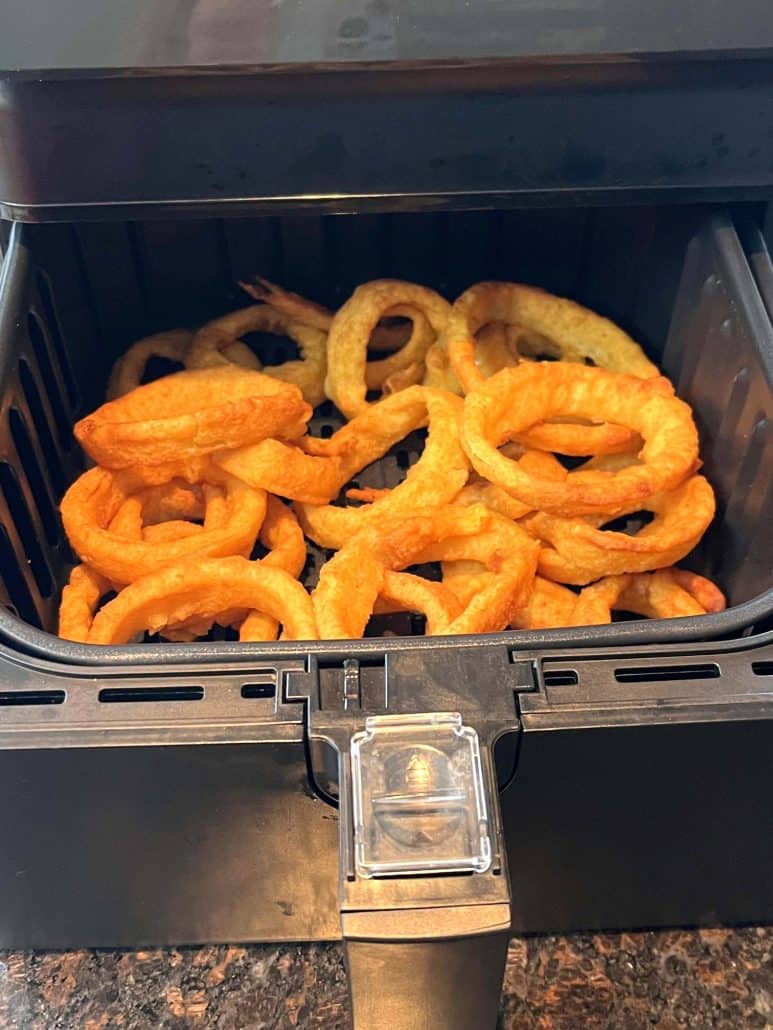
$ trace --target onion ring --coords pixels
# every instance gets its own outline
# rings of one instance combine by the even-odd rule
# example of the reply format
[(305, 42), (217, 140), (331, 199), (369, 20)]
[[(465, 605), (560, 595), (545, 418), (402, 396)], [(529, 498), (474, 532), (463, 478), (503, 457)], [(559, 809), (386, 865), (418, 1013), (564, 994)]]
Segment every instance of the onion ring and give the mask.
[(112, 589), (111, 583), (85, 563), (73, 567), (68, 583), (62, 591), (59, 613), (58, 634), (61, 638), (81, 643), (86, 642), (97, 608), (102, 597)]
[[(282, 569), (295, 579), (299, 577), (305, 565), (307, 551), (303, 533), (293, 512), (275, 497), (269, 495), (265, 519), (260, 534), (260, 541), (270, 552), (259, 562), (263, 566)], [(251, 611), (240, 625), (239, 638), (242, 642), (275, 640), (278, 634), (279, 623), (275, 618), (261, 611)]]
[[(327, 395), (344, 415), (351, 418), (367, 408), (366, 359), (368, 342), (380, 319), (385, 315), (392, 314), (396, 308), (407, 306), (422, 313), (428, 321), (435, 336), (443, 330), (451, 306), (434, 291), (414, 284), (395, 280), (376, 280), (360, 286), (334, 316), (328, 339), (328, 369), (325, 387)], [(416, 362), (418, 350), (422, 359), (432, 340), (422, 331), (421, 344), (412, 345), (417, 333), (417, 323), (414, 323), (414, 331), (408, 344), (399, 353), (406, 365)]]
[[(202, 485), (176, 480), (159, 486), (147, 487), (127, 498), (110, 521), (108, 528), (112, 534), (158, 545), (201, 534), (204, 530), (223, 528), (229, 517), (228, 505), (221, 487), (206, 483)], [(169, 641), (189, 642), (206, 635), (212, 629), (212, 620), (193, 618), (178, 624), (169, 624), (164, 630), (163, 637)], [(228, 624), (241, 622), (248, 613), (242, 609), (220, 616), (225, 619), (228, 614)], [(203, 519), (203, 525), (181, 519), (177, 517)]]
[(478, 590), (468, 599), (463, 612), (448, 628), (448, 632), (456, 634), (498, 631), (506, 627), (526, 604), (532, 591), (539, 549), (523, 530), (513, 521), (490, 511), (490, 525), (475, 534), (440, 540), (424, 548), (415, 559), (419, 563), (438, 561), (444, 563), (461, 561), (477, 563), (493, 574), (489, 581), (480, 581)]
[(669, 570), (672, 578), (682, 589), (687, 591), (701, 606), (708, 613), (717, 613), (725, 610), (727, 602), (723, 593), (713, 582), (702, 576), (691, 571), (675, 568)]
[[(594, 625), (611, 623), (613, 610), (621, 610), (651, 618), (673, 618), (707, 614), (707, 610), (700, 601), (699, 597), (710, 597), (714, 612), (725, 607), (724, 597), (713, 583), (692, 573), (688, 579), (674, 574), (677, 570), (668, 568), (649, 573), (609, 576), (585, 588), (579, 595), (573, 616), (572, 625)], [(692, 589), (685, 589), (687, 583)]]
[[(260, 276), (255, 276), (252, 282), (240, 281), (239, 286), (255, 300), (270, 305), (296, 321), (316, 328), (327, 334), (332, 323), (334, 315), (332, 311), (317, 303), (285, 289)], [(409, 315), (402, 317), (398, 311), (391, 312), (376, 325), (368, 342), (368, 350), (394, 351), (404, 346), (410, 339), (412, 327), (404, 324), (403, 317), (412, 322), (416, 316), (416, 310), (412, 309)]]
[[(504, 489), (473, 474), (468, 482), (453, 501), (457, 504), (469, 504), (482, 503), (494, 511), (510, 519), (517, 520), (528, 514), (532, 509), (507, 493)], [(525, 450), (520, 444), (507, 444), (499, 451), (506, 456), (518, 460), (522, 469), (536, 475), (559, 482), (564, 480), (566, 471), (557, 459), (551, 454), (537, 450)]]
[(633, 535), (599, 528), (590, 520), (564, 518), (538, 511), (525, 517), (521, 523), (527, 531), (536, 535), (544, 545), (540, 555), (539, 566), (540, 574), (554, 581), (583, 586), (605, 576), (649, 571), (670, 566), (684, 557), (696, 546), (713, 519), (715, 512), (715, 502), (713, 490), (705, 477), (697, 475), (692, 477), (673, 490), (654, 495), (646, 500), (633, 505), (626, 514), (640, 509), (654, 513), (655, 519)]
[(280, 496), (302, 502), (318, 505), (324, 504), (336, 496), (348, 476), (345, 471), (343, 459), (338, 455), (316, 456), (306, 453), (298, 446), (290, 445), (274, 439), (268, 439), (246, 447), (215, 453), (213, 459), (216, 465), (253, 487), (268, 490)]
[(538, 288), (515, 283), (499, 282), (482, 282), (469, 288), (457, 299), (452, 307), (443, 337), (452, 368), (466, 392), (470, 392), (485, 379), (475, 360), (475, 335), (481, 327), (490, 322), (499, 322), (538, 334), (555, 344), (563, 360), (582, 363), (587, 359), (608, 371), (619, 372), (646, 379), (660, 377), (660, 371), (645, 355), (640, 346), (614, 323), (568, 299), (558, 297)]
[[(575, 364), (534, 362), (502, 370), (476, 388), (465, 400), (462, 439), (475, 471), (534, 509), (565, 515), (621, 512), (655, 494), (676, 487), (695, 469), (698, 459), (698, 437), (689, 406), (674, 396), (662, 394), (645, 380)], [(645, 440), (639, 458), (641, 463), (615, 472), (569, 470), (561, 483), (533, 475), (497, 451), (497, 445), (544, 418), (565, 414), (582, 417), (597, 417), (631, 427)]]
[(197, 457), (222, 448), (242, 446), (275, 435), (291, 437), (302, 434), (311, 411), (296, 387), (257, 372), (229, 364), (223, 367), (191, 370), (175, 373), (138, 388), (125, 396), (108, 402), (75, 425), (75, 437), (92, 459), (107, 468), (120, 469), (138, 465), (154, 465)]
[(66, 534), (73, 549), (83, 561), (114, 583), (127, 584), (165, 565), (189, 559), (250, 553), (265, 516), (266, 496), (264, 492), (255, 490), (233, 477), (224, 476), (228, 523), (221, 528), (206, 529), (194, 536), (157, 545), (143, 540), (133, 540), (113, 534), (109, 528), (112, 518), (130, 494), (123, 476), (97, 467), (87, 471), (70, 487), (61, 503), (61, 513)]
[[(306, 547), (302, 532), (292, 511), (275, 497), (268, 496), (266, 515), (260, 533), (260, 542), (270, 551), (260, 562), (270, 567), (281, 568), (297, 579), (304, 566), (306, 557)], [(234, 608), (220, 613), (216, 619), (219, 624), (225, 626), (239, 626), (239, 641), (246, 642), (275, 640), (278, 634), (279, 624), (276, 619), (262, 612)], [(213, 620), (196, 616), (177, 623), (169, 623), (162, 633), (166, 639), (177, 641), (189, 641), (208, 634), (212, 628)]]
[(419, 576), (385, 570), (381, 587), (374, 608), (375, 614), (389, 614), (397, 612), (412, 612), (422, 614), (426, 617), (425, 635), (440, 635), (462, 613), (463, 606), (453, 592), (441, 583), (430, 581)]
[[(228, 507), (221, 487), (209, 484), (190, 484), (178, 479), (159, 486), (146, 487), (127, 497), (110, 520), (107, 528), (113, 534), (135, 540), (144, 539), (153, 542), (169, 541), (202, 532), (203, 528), (212, 529), (223, 528), (228, 517)], [(202, 525), (188, 520), (202, 520)]]
[(147, 363), (152, 357), (160, 357), (183, 365), (186, 349), (192, 338), (192, 333), (181, 328), (150, 335), (136, 342), (115, 362), (109, 378), (105, 397), (109, 401), (125, 395), (140, 386)]
[[(537, 575), (534, 580), (532, 590), (526, 603), (510, 622), (510, 629), (546, 629), (570, 626), (578, 595), (567, 588)], [(487, 571), (481, 563), (470, 561), (455, 561), (442, 563), (443, 581), (465, 605), (473, 596), (488, 587), (494, 574)]]
[(415, 386), (387, 398), (369, 408), (336, 433), (327, 443), (332, 451), (339, 447), (347, 479), (388, 450), (397, 441), (429, 420), (429, 436), (420, 460), (407, 472), (405, 480), (380, 499), (364, 507), (317, 506), (299, 503), (296, 508), (304, 532), (322, 547), (336, 549), (362, 528), (381, 519), (423, 508), (439, 507), (452, 500), (466, 482), (469, 468), (459, 437), (459, 423), (462, 407), (461, 399), (445, 393)]
[[(259, 331), (288, 337), (296, 343), (301, 353), (301, 360), (291, 360), (275, 366), (262, 366), (263, 374), (294, 384), (300, 389), (306, 401), (314, 407), (326, 399), (323, 387), (327, 362), (326, 334), (318, 328), (293, 320), (285, 313), (268, 304), (259, 304), (232, 312), (202, 327), (193, 338), (185, 357), (186, 367), (190, 369), (217, 367), (229, 363), (230, 355), (228, 349), (238, 338), (250, 332)], [(261, 367), (248, 348), (243, 345), (254, 361), (254, 367)]]
[[(367, 390), (393, 392), (422, 381), (424, 355), (437, 336), (430, 324), (418, 308), (397, 304), (385, 313), (387, 319), (405, 319), (412, 324), (407, 334), (404, 326), (391, 323), (384, 324), (380, 321), (374, 326), (367, 343), (367, 349), (395, 351), (384, 359), (366, 362), (365, 379)], [(322, 306), (256, 276), (255, 283), (239, 283), (248, 294), (303, 326), (311, 326), (328, 336), (334, 318), (334, 314)], [(315, 407), (326, 398), (322, 384), (326, 374), (323, 367), (321, 379), (315, 380), (314, 395), (304, 389), (304, 396)], [(327, 359), (327, 339), (322, 344), (326, 364)]]
[(466, 508), (443, 508), (436, 510), (415, 512), (406, 518), (387, 520), (367, 526), (349, 540), (321, 569), (317, 586), (312, 594), (320, 635), (324, 639), (360, 638), (372, 613), (387, 570), (398, 570), (411, 564), (420, 549), (433, 541), (467, 533), (472, 535), (489, 524), (490, 514), (482, 505)]
[[(395, 392), (408, 386), (418, 384), (422, 377), (426, 352), (436, 339), (436, 334), (431, 324), (421, 310), (404, 305), (396, 305), (388, 311), (389, 317), (396, 316), (407, 318), (412, 324), (409, 338), (398, 350), (384, 358), (366, 361), (365, 370), (365, 380), (367, 391), (383, 390), (387, 392)], [(373, 328), (367, 347), (370, 347), (370, 341), (379, 329), (378, 325)]]
[(239, 607), (264, 611), (282, 624), (285, 638), (299, 640), (319, 639), (311, 599), (300, 583), (286, 572), (238, 557), (229, 557), (176, 564), (160, 569), (127, 586), (95, 616), (88, 637), (88, 643), (124, 644), (141, 631), (160, 632), (170, 623), (180, 623), (196, 617), (216, 621), (221, 613)]
[(533, 591), (525, 607), (510, 624), (512, 629), (531, 629), (536, 630), (566, 627), (572, 626), (578, 595), (566, 587), (537, 575), (535, 578)]
[[(514, 328), (499, 322), (490, 322), (480, 327), (475, 336), (475, 362), (480, 371), (482, 378), (487, 378), (504, 368), (518, 364), (519, 358), (517, 347), (518, 333)], [(423, 385), (446, 390), (460, 396), (465, 392), (452, 368), (444, 341), (441, 337), (428, 351), (425, 360), (425, 370)]]
[(538, 547), (519, 527), (480, 506), (461, 507), (449, 505), (371, 524), (351, 538), (322, 568), (317, 586), (312, 597), (322, 638), (342, 639), (361, 636), (384, 584), (385, 573), (428, 561), (468, 558), (482, 561), (489, 570), (497, 573), (488, 589), (478, 595), (451, 621), (435, 628), (442, 635), (492, 631), (503, 628), (528, 597), (536, 567)]
[[(528, 349), (534, 334), (540, 339), (537, 350), (546, 349), (562, 360), (581, 363), (591, 360), (596, 366), (646, 379), (659, 377), (660, 373), (657, 367), (647, 359), (639, 345), (614, 323), (570, 300), (555, 296), (543, 290), (517, 283), (483, 282), (471, 287), (458, 298), (452, 307), (442, 342), (447, 351), (451, 368), (467, 393), (486, 378), (487, 369), (476, 356), (475, 334), (494, 320), (515, 331), (508, 342), (511, 350), (518, 339), (524, 352)], [(574, 455), (608, 453), (631, 449), (632, 433), (619, 425), (589, 425), (582, 431), (559, 425), (542, 425), (523, 435), (522, 441), (529, 446)]]

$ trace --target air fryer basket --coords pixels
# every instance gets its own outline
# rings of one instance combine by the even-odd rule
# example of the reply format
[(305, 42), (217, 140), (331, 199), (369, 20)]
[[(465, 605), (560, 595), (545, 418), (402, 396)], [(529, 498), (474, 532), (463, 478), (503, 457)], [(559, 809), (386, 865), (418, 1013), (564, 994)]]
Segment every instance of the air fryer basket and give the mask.
[[(63, 642), (54, 637), (59, 591), (73, 563), (57, 515), (58, 500), (83, 463), (71, 434), (72, 421), (101, 402), (110, 365), (135, 338), (167, 327), (197, 324), (245, 301), (233, 284), (256, 271), (329, 305), (339, 305), (358, 282), (385, 275), (422, 281), (452, 298), (477, 279), (492, 278), (522, 280), (574, 298), (623, 324), (661, 365), (696, 411), (706, 472), (717, 492), (718, 516), (703, 542), (684, 564), (717, 580), (729, 597), (729, 611), (696, 619), (620, 622), (611, 626), (502, 635), (494, 639), (522, 649), (575, 644), (587, 646), (729, 637), (750, 631), (773, 612), (773, 548), (767, 520), (773, 498), (773, 444), (768, 416), (773, 395), (773, 329), (730, 219), (698, 208), (664, 207), (308, 217), (13, 227), (0, 282), (0, 566), (2, 573), (0, 635), (12, 646), (67, 662), (140, 664), (150, 661), (255, 660), (260, 655), (290, 657), (337, 650), (329, 643), (246, 645), (231, 642), (98, 648)], [(417, 446), (405, 445), (359, 478), (360, 482), (389, 486), (416, 456)], [(388, 647), (384, 640), (358, 643), (358, 651)]]

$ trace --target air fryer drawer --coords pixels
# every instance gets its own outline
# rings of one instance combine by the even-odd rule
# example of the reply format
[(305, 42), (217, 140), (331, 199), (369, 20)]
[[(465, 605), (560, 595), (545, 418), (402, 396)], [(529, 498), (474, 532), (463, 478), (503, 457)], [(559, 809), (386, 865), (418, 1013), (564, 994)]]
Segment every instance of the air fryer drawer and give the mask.
[(575, 298), (622, 323), (661, 365), (696, 412), (706, 473), (718, 492), (718, 516), (699, 548), (685, 563), (716, 580), (729, 596), (729, 611), (696, 619), (618, 623), (614, 626), (502, 635), (502, 642), (519, 649), (572, 641), (582, 645), (705, 638), (741, 633), (773, 612), (773, 545), (766, 521), (773, 496), (773, 446), (770, 423), (773, 376), (773, 329), (733, 226), (724, 215), (709, 216), (705, 209), (677, 207), (449, 213), (239, 220), (15, 226), (0, 289), (0, 539), (5, 607), (0, 612), (0, 634), (10, 645), (65, 661), (130, 663), (257, 659), (261, 653), (286, 656), (324, 652), (327, 646), (210, 644), (97, 648), (61, 641), (53, 636), (59, 592), (73, 561), (62, 535), (56, 504), (83, 461), (70, 433), (73, 419), (100, 403), (111, 362), (136, 338), (153, 330), (196, 323), (244, 302), (233, 284), (256, 270), (330, 305), (339, 305), (357, 283), (372, 276), (391, 275), (425, 282), (451, 297), (476, 280), (495, 277), (524, 280)]

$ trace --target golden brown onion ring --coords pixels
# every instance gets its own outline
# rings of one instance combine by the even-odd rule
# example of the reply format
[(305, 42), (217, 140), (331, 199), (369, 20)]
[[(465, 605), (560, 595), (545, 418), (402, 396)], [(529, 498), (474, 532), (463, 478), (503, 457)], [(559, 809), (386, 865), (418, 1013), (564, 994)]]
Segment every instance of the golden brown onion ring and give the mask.
[[(590, 361), (596, 366), (642, 378), (656, 378), (660, 372), (634, 341), (614, 323), (572, 301), (523, 284), (500, 282), (482, 282), (468, 289), (454, 303), (441, 344), (447, 350), (450, 365), (465, 391), (469, 392), (490, 373), (477, 354), (481, 344), (474, 339), (480, 329), (493, 322), (503, 324), (509, 330), (508, 349), (517, 353), (548, 352), (564, 361), (583, 363)], [(522, 439), (527, 446), (573, 455), (612, 453), (630, 449), (636, 437), (622, 426), (589, 425), (583, 431), (564, 424), (547, 424), (523, 434)], [(500, 368), (516, 361), (506, 361), (502, 351)]]
[(612, 610), (621, 610), (651, 618), (673, 618), (707, 614), (707, 610), (700, 601), (699, 597), (710, 597), (713, 611), (721, 610), (725, 607), (724, 597), (713, 583), (692, 573), (689, 580), (674, 574), (677, 570), (662, 569), (654, 572), (606, 577), (581, 591), (573, 615), (572, 625), (596, 625), (612, 622)]
[(539, 549), (523, 530), (511, 520), (490, 511), (489, 525), (475, 534), (446, 538), (424, 547), (414, 559), (419, 563), (439, 561), (445, 565), (450, 562), (476, 562), (492, 574), (490, 579), (479, 581), (478, 588), (473, 595), (468, 597), (463, 612), (448, 628), (447, 632), (456, 634), (499, 631), (509, 625), (528, 601), (532, 591)]
[(75, 425), (75, 434), (82, 447), (98, 464), (115, 469), (182, 461), (197, 458), (219, 449), (242, 446), (272, 436), (296, 437), (302, 434), (311, 412), (297, 387), (254, 371), (230, 364), (224, 367), (191, 370), (175, 373), (140, 387), (125, 396), (105, 404)]
[(285, 498), (316, 505), (324, 504), (336, 496), (347, 477), (342, 457), (338, 455), (322, 456), (311, 455), (302, 450), (303, 440), (298, 440), (299, 447), (272, 438), (246, 447), (215, 453), (212, 458), (219, 467), (255, 488), (265, 489)]
[[(575, 364), (534, 362), (503, 370), (478, 386), (465, 400), (462, 438), (475, 470), (531, 508), (562, 515), (628, 512), (655, 493), (674, 488), (696, 469), (698, 458), (698, 437), (689, 406), (674, 396), (664, 394), (644, 380)], [(539, 421), (561, 415), (600, 419), (629, 426), (645, 440), (639, 456), (640, 464), (614, 472), (569, 470), (562, 482), (534, 475), (497, 451), (498, 445)]]
[[(299, 577), (304, 567), (307, 554), (306, 543), (296, 517), (291, 510), (275, 497), (269, 495), (266, 515), (260, 534), (260, 542), (270, 551), (259, 564), (272, 568), (282, 569), (295, 579)], [(277, 619), (261, 611), (253, 611), (246, 618), (239, 628), (239, 637), (242, 642), (275, 640), (280, 626)]]
[(385, 520), (368, 526), (351, 538), (322, 568), (317, 586), (312, 595), (321, 639), (357, 638), (362, 636), (383, 585), (386, 570), (398, 571), (412, 564), (422, 548), (433, 542), (452, 536), (477, 533), (489, 524), (491, 515), (482, 505), (465, 508), (448, 506), (437, 510), (417, 511), (404, 518)]
[(112, 589), (110, 582), (86, 564), (80, 564), (73, 568), (67, 585), (63, 588), (59, 612), (58, 634), (61, 638), (81, 643), (86, 642), (97, 608), (102, 597)]
[(385, 570), (381, 587), (374, 609), (375, 614), (389, 614), (397, 612), (411, 612), (425, 615), (426, 621), (425, 635), (436, 635), (444, 633), (447, 627), (461, 614), (463, 607), (453, 592), (441, 583), (430, 581), (419, 576)]
[(140, 386), (147, 363), (151, 358), (160, 357), (182, 365), (186, 351), (192, 337), (192, 332), (181, 329), (174, 329), (149, 336), (136, 342), (115, 362), (109, 378), (105, 397), (109, 401), (125, 395)]
[(195, 335), (185, 356), (186, 367), (190, 369), (216, 367), (230, 363), (229, 347), (240, 337), (251, 332), (263, 332), (287, 337), (297, 344), (301, 355), (300, 360), (291, 360), (275, 366), (262, 366), (263, 374), (294, 384), (300, 389), (306, 401), (313, 407), (325, 400), (323, 385), (326, 371), (327, 338), (325, 333), (319, 329), (291, 319), (288, 315), (267, 304), (260, 304), (232, 312), (202, 327)]
[(361, 636), (384, 584), (385, 573), (428, 561), (456, 561), (462, 559), (481, 561), (489, 571), (496, 573), (486, 589), (471, 599), (458, 616), (445, 625), (436, 627), (438, 633), (455, 634), (495, 631), (504, 627), (528, 598), (536, 567), (538, 547), (518, 526), (480, 506), (464, 507), (449, 505), (371, 524), (348, 541), (322, 568), (318, 585), (312, 594), (321, 637), (336, 639)]
[(673, 490), (654, 495), (646, 500), (633, 505), (626, 514), (640, 509), (654, 513), (655, 518), (633, 535), (599, 528), (594, 523), (600, 519), (564, 518), (538, 511), (525, 517), (521, 523), (527, 531), (534, 534), (545, 545), (540, 553), (539, 570), (542, 575), (555, 581), (577, 585), (585, 585), (608, 575), (643, 572), (670, 566), (684, 557), (696, 546), (713, 519), (715, 512), (714, 492), (704, 476), (694, 476)]
[[(402, 306), (418, 309), (427, 319), (435, 336), (443, 330), (450, 306), (440, 295), (424, 287), (396, 280), (376, 280), (360, 286), (335, 315), (328, 338), (328, 371), (325, 386), (327, 395), (344, 415), (351, 418), (367, 408), (366, 366), (368, 341), (381, 318)], [(413, 351), (408, 364), (417, 361)], [(428, 347), (432, 341), (427, 339), (421, 343)], [(418, 331), (416, 322), (412, 339)], [(411, 340), (403, 350), (411, 346)]]
[(123, 644), (142, 631), (162, 632), (168, 624), (179, 624), (195, 618), (218, 621), (219, 616), (236, 608), (256, 609), (265, 612), (282, 624), (285, 638), (292, 640), (318, 639), (317, 629), (311, 599), (302, 586), (287, 572), (239, 557), (229, 557), (180, 563), (159, 569), (126, 587), (96, 615), (88, 636), (88, 643)]
[(123, 476), (100, 468), (93, 468), (82, 475), (67, 491), (61, 505), (61, 512), (66, 534), (73, 549), (83, 561), (114, 583), (125, 584), (152, 572), (161, 566), (189, 559), (193, 565), (201, 558), (249, 553), (261, 527), (266, 509), (266, 496), (263, 491), (255, 490), (233, 477), (224, 476), (223, 486), (226, 494), (226, 524), (222, 528), (206, 529), (194, 536), (159, 544), (118, 536), (109, 530), (111, 521), (130, 494)]
[(510, 624), (512, 629), (531, 629), (535, 630), (568, 627), (574, 625), (573, 621), (578, 595), (567, 588), (538, 575), (535, 578), (533, 591), (525, 607)]
[(462, 405), (461, 399), (445, 393), (416, 386), (389, 397), (365, 411), (327, 441), (333, 449), (342, 444), (350, 448), (341, 454), (347, 479), (385, 452), (398, 440), (429, 420), (429, 433), (423, 453), (417, 462), (407, 473), (405, 480), (383, 497), (364, 507), (297, 504), (296, 508), (305, 533), (322, 547), (336, 548), (365, 526), (402, 513), (409, 514), (419, 508), (440, 507), (454, 498), (466, 481), (470, 469), (458, 436)]
[(614, 323), (568, 299), (558, 297), (538, 288), (515, 283), (501, 282), (482, 282), (471, 287), (456, 300), (451, 310), (443, 337), (452, 368), (465, 390), (469, 392), (483, 381), (484, 375), (475, 360), (475, 335), (481, 327), (491, 322), (499, 322), (538, 334), (553, 342), (564, 361), (583, 363), (588, 359), (601, 368), (642, 378), (660, 377), (659, 369), (647, 358), (639, 345)]
[[(546, 629), (573, 626), (572, 618), (578, 595), (567, 588), (537, 575), (534, 580), (532, 589), (527, 601), (510, 622), (510, 629)], [(465, 606), (473, 596), (490, 587), (494, 573), (488, 572), (482, 563), (471, 561), (442, 562), (443, 582)]]

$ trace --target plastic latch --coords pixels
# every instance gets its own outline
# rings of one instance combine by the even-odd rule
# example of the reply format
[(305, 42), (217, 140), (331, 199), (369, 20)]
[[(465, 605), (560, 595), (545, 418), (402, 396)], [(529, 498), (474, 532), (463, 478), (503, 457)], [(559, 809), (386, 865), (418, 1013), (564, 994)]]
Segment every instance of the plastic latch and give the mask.
[(492, 864), (491, 830), (478, 736), (474, 729), (464, 726), (459, 713), (433, 713), (412, 715), (368, 717), (364, 730), (351, 736), (352, 806), (356, 872), (360, 877), (415, 876), (442, 873), (485, 873)]

